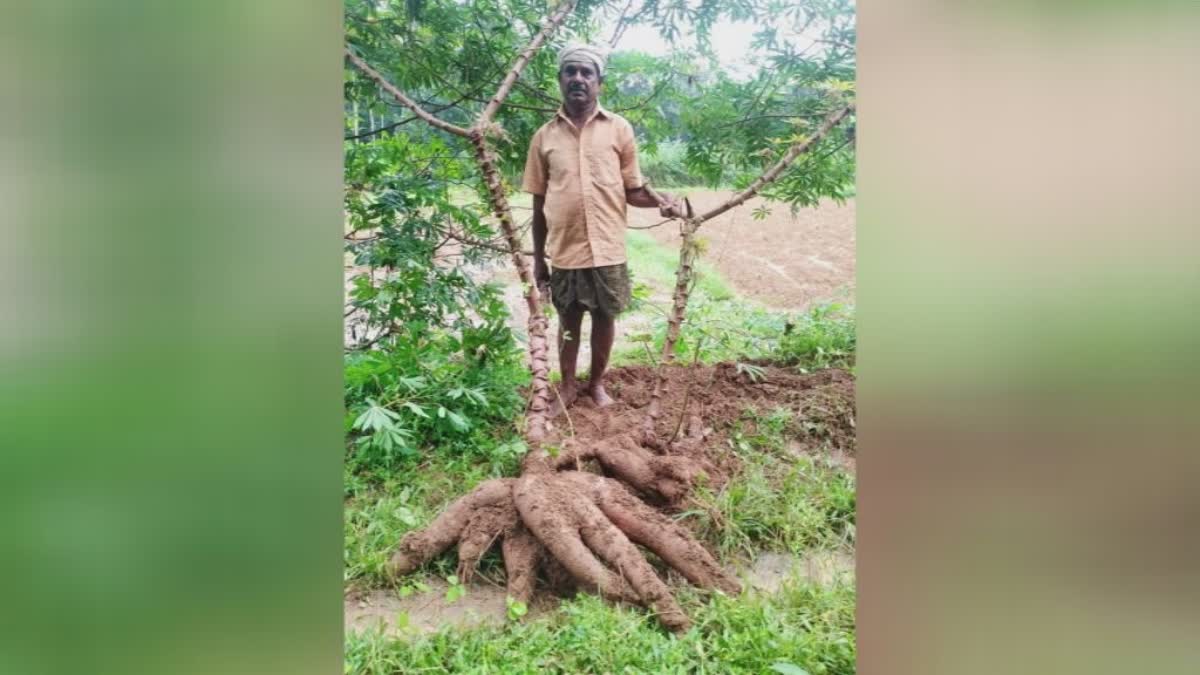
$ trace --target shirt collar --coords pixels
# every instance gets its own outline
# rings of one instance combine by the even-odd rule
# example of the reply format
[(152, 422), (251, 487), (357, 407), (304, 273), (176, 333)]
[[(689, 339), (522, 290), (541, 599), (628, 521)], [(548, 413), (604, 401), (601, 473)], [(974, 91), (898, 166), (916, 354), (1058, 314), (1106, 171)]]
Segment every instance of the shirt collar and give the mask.
[[(611, 113), (597, 103), (596, 109), (592, 117), (585, 121), (584, 126), (585, 126), (597, 117), (603, 117), (607, 119), (611, 119)], [(557, 117), (565, 121), (569, 124), (573, 124), (567, 115), (565, 110), (565, 106), (561, 105), (560, 106), (557, 112)]]

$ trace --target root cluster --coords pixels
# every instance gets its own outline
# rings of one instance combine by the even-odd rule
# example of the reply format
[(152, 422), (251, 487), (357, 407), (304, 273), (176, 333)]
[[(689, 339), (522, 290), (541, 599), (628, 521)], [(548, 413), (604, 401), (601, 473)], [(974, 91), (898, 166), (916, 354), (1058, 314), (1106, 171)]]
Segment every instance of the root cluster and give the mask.
[[(521, 477), (489, 480), (453, 503), (425, 529), (404, 536), (389, 564), (392, 575), (407, 574), (457, 543), (459, 579), (470, 580), (482, 556), (498, 542), (503, 555), (509, 596), (528, 603), (539, 575), (613, 600), (646, 606), (671, 631), (686, 631), (691, 623), (638, 546), (646, 548), (696, 586), (737, 595), (742, 587), (687, 530), (652, 505), (677, 506), (697, 481), (708, 477), (705, 459), (689, 454), (656, 454), (639, 445), (629, 434), (609, 442), (585, 447), (568, 442), (555, 457), (541, 450), (527, 454)], [(595, 465), (608, 476), (583, 469)]]

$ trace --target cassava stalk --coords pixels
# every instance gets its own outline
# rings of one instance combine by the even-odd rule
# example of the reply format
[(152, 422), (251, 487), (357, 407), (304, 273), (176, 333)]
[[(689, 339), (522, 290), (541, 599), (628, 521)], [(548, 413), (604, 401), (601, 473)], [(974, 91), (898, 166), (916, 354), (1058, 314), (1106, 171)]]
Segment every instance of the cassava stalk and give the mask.
[(542, 311), (539, 293), (529, 263), (522, 254), (521, 247), (494, 154), (488, 148), (482, 132), (476, 129), (471, 131), (470, 140), (475, 149), (476, 159), (482, 171), (493, 213), (499, 221), (524, 291), (524, 296), (529, 314), (527, 324), (533, 396), (526, 419), (527, 424), (525, 436), (531, 449), (538, 449), (546, 433), (547, 415), (550, 403), (548, 342), (546, 337), (548, 320)]
[[(661, 414), (661, 401), (666, 385), (666, 372), (674, 358), (674, 349), (686, 314), (686, 310), (695, 263), (699, 253), (699, 248), (695, 240), (695, 232), (705, 222), (745, 202), (756, 195), (766, 185), (778, 179), (795, 160), (815, 147), (829, 132), (854, 111), (854, 104), (847, 104), (828, 116), (813, 135), (793, 145), (778, 162), (762, 174), (745, 189), (717, 207), (699, 216), (693, 216), (689, 202), (688, 207), (688, 217), (681, 228), (682, 236), (679, 263), (677, 268), (672, 313), (668, 321), (668, 328), (651, 398), (643, 424), (642, 433), (642, 442), (655, 448), (660, 445), (655, 432), (656, 423)], [(665, 201), (647, 185), (647, 192), (661, 204)]]

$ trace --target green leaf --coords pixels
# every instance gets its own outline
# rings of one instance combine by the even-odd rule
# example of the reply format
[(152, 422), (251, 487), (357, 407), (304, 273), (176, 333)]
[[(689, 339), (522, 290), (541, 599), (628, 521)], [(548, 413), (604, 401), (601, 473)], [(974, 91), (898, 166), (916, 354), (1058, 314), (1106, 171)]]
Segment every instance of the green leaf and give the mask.
[(506, 601), (507, 615), (510, 620), (517, 620), (524, 616), (527, 613), (528, 609), (524, 602), (517, 601), (510, 596), (506, 596)]
[(796, 665), (786, 662), (778, 662), (771, 666), (772, 670), (783, 675), (809, 675), (808, 671)]
[(447, 411), (448, 417), (453, 427), (459, 431), (466, 431), (470, 429), (470, 425), (467, 419), (455, 412), (451, 411)]
[(402, 405), (418, 416), (426, 419), (430, 419), (430, 416), (426, 413), (422, 407), (414, 403), (410, 402), (406, 402)]

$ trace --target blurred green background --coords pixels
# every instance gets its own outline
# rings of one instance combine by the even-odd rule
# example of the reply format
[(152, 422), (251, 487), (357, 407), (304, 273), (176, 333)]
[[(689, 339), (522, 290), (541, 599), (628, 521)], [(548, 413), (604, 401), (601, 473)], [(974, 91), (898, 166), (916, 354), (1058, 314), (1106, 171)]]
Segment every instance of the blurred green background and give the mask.
[(861, 673), (1073, 673), (1194, 672), (1200, 646), (1200, 539), (1195, 536), (1200, 504), (1200, 425), (1197, 420), (1200, 330), (1200, 182), (1196, 31), (1200, 7), (1192, 3), (894, 3), (860, 2), (859, 248), (859, 665)]
[(0, 571), (5, 623), (0, 640), (0, 673), (327, 673), (340, 671), (341, 413), (340, 6), (268, 2), (6, 3), (0, 13), (4, 124), (0, 126), (2, 316), (0, 320), (0, 533)]

